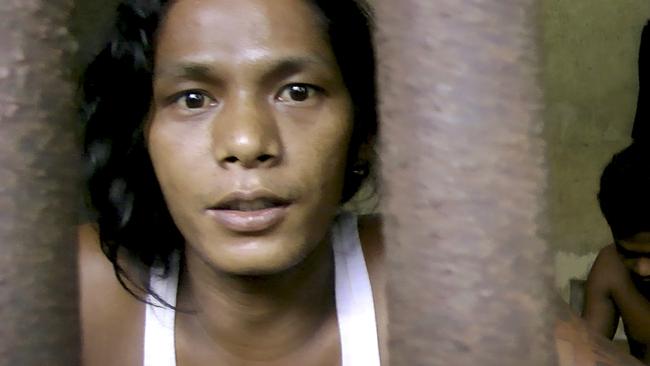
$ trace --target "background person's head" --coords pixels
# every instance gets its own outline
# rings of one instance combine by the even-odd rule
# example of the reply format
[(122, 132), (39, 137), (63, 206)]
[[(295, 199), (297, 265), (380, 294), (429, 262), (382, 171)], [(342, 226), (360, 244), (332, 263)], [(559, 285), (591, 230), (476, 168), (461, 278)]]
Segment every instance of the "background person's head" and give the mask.
[(637, 276), (650, 278), (650, 217), (649, 213), (650, 205), (650, 147), (640, 143), (634, 143), (615, 155), (605, 169), (601, 177), (598, 198), (601, 210), (610, 227), (618, 251), (625, 265)]
[[(183, 4), (193, 0), (163, 1), (130, 1), (120, 4), (114, 36), (89, 67), (84, 82), (84, 121), (86, 125), (85, 149), (90, 171), (89, 185), (91, 201), (98, 214), (98, 221), (103, 249), (115, 264), (119, 249), (125, 249), (148, 265), (158, 261), (166, 263), (171, 252), (182, 248), (186, 235), (195, 231), (190, 217), (182, 235), (172, 220), (183, 221), (183, 214), (170, 215), (165, 199), (173, 205), (169, 192), (185, 193), (169, 178), (164, 198), (159, 183), (160, 175), (170, 176), (174, 170), (168, 162), (177, 156), (170, 145), (161, 144), (162, 136), (173, 137), (173, 130), (168, 128), (174, 119), (162, 118), (160, 106), (165, 102), (152, 100), (154, 72), (163, 51), (168, 57), (176, 51), (167, 47), (164, 52), (159, 43), (162, 39), (166, 47), (173, 38), (193, 36), (170, 22), (160, 21), (168, 17), (167, 11), (183, 10)], [(340, 187), (324, 189), (329, 201), (336, 198), (336, 206), (346, 201), (356, 192), (365, 176), (359, 172), (368, 172), (372, 159), (366, 148), (373, 141), (376, 130), (374, 64), (369, 25), (363, 10), (353, 0), (287, 0), (277, 4), (256, 0), (252, 0), (223, 11), (241, 11), (246, 4), (258, 8), (293, 5), (286, 14), (286, 24), (297, 27), (299, 31), (312, 30), (313, 35), (295, 35), (320, 40), (335, 61), (334, 66), (348, 97), (349, 105), (337, 112), (348, 113), (350, 131), (343, 131), (346, 153), (339, 163), (335, 163), (328, 175), (324, 175), (325, 165), (320, 161), (319, 179), (340, 181)], [(230, 68), (228, 72), (218, 76), (238, 81), (230, 86), (241, 87), (244, 74)], [(223, 30), (212, 35), (217, 42), (241, 35), (244, 30), (234, 29), (226, 35)], [(200, 95), (184, 93), (181, 102), (187, 107), (188, 103), (205, 102)], [(292, 160), (321, 161), (321, 156), (289, 156)], [(152, 142), (159, 157), (155, 172), (151, 160)], [(298, 88), (287, 92), (299, 99), (305, 90)], [(249, 37), (255, 31), (278, 32), (271, 27), (267, 29), (249, 29)], [(180, 203), (189, 198), (180, 196), (177, 202), (178, 212), (185, 212)], [(194, 147), (189, 143), (175, 146), (190, 152)], [(211, 4), (218, 7), (219, 1), (197, 2), (197, 6)], [(191, 41), (210, 35), (201, 34), (185, 39)], [(302, 180), (298, 173), (293, 181), (299, 185)], [(325, 217), (334, 212), (336, 208), (327, 208)], [(291, 175), (286, 173), (282, 176), (291, 184)], [(212, 193), (216, 196), (223, 192), (223, 186)], [(318, 141), (305, 138), (294, 143)], [(227, 137), (227, 131), (220, 131), (219, 138)], [(316, 205), (305, 209), (314, 214)], [(268, 16), (278, 16), (278, 12), (269, 11)], [(290, 16), (302, 16), (308, 19), (294, 19)], [(303, 187), (296, 187), (302, 198)], [(313, 187), (318, 195), (322, 187)], [(313, 185), (321, 181), (317, 179), (309, 183)], [(249, 78), (247, 86), (254, 85)], [(190, 174), (191, 169), (181, 173)]]

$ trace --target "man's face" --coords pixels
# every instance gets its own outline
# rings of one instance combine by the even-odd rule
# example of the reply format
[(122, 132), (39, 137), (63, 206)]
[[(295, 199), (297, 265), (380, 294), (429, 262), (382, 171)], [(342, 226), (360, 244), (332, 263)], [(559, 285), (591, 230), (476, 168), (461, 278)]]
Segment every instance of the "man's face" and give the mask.
[(187, 248), (217, 269), (234, 274), (267, 274), (282, 271), (300, 262), (324, 239), (340, 202), (348, 147), (352, 129), (352, 105), (325, 30), (308, 2), (297, 0), (238, 0), (184, 0), (174, 2), (160, 31), (155, 55), (154, 98), (147, 134), (148, 149), (171, 215), (186, 240)]
[(617, 251), (624, 265), (631, 273), (634, 280), (650, 285), (650, 232), (642, 232), (623, 240), (616, 240), (616, 245)]

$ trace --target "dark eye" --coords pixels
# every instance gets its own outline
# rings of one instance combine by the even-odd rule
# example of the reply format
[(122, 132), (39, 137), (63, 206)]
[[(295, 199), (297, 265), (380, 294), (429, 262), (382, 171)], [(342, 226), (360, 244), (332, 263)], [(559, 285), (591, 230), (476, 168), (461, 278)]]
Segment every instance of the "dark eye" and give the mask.
[(280, 92), (277, 98), (280, 102), (291, 104), (298, 104), (303, 105), (308, 102), (310, 98), (313, 98), (316, 93), (320, 91), (317, 87), (305, 84), (291, 84), (284, 87)]
[(289, 94), (291, 99), (295, 101), (303, 101), (307, 99), (308, 99), (310, 90), (305, 86), (301, 85), (293, 85), (288, 88), (289, 90)]
[(205, 108), (216, 103), (212, 98), (208, 96), (204, 93), (200, 91), (187, 91), (180, 94), (176, 101), (179, 106), (186, 109), (200, 109)]

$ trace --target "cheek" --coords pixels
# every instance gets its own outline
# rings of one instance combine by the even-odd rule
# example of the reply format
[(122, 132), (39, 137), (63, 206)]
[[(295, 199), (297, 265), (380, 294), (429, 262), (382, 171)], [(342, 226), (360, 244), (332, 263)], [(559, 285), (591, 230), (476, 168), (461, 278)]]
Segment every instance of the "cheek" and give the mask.
[(162, 192), (165, 203), (174, 223), (186, 239), (192, 241), (198, 240), (195, 234), (200, 230), (196, 219), (198, 196), (201, 179), (195, 173), (200, 170), (195, 167), (191, 166), (191, 157), (183, 149), (179, 149), (175, 141), (170, 141), (154, 133), (150, 135), (148, 146), (155, 174)]
[(197, 147), (201, 145), (190, 136), (182, 135), (186, 138), (178, 138), (180, 132), (158, 127), (154, 124), (149, 131), (147, 142), (147, 146), (157, 179), (170, 210), (175, 211), (177, 206), (182, 204), (192, 191), (190, 188), (198, 185), (201, 180), (195, 173), (201, 171), (195, 164), (200, 161), (197, 157)]
[[(317, 137), (310, 142), (302, 144), (302, 152), (297, 154), (294, 158), (312, 175), (309, 179), (319, 181), (320, 189), (335, 190), (342, 188), (346, 164), (351, 132), (350, 123), (346, 121), (328, 125), (329, 128), (322, 128), (313, 135)], [(305, 139), (302, 141), (309, 141), (309, 139)]]

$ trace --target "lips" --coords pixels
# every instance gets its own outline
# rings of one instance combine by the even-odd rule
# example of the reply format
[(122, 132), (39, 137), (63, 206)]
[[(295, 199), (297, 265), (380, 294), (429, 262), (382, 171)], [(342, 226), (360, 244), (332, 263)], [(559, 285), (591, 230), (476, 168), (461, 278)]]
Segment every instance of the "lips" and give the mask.
[(234, 192), (227, 195), (216, 204), (208, 208), (208, 213), (217, 223), (234, 232), (241, 233), (249, 233), (265, 231), (277, 225), (285, 219), (288, 209), (292, 202), (288, 199), (278, 196), (271, 192), (264, 190), (259, 191), (239, 192)]
[(223, 203), (219, 204), (215, 209), (223, 210), (246, 211), (255, 211), (267, 209), (286, 205), (286, 202), (277, 199), (264, 197), (265, 198), (260, 198), (251, 200), (241, 199), (233, 199)]

